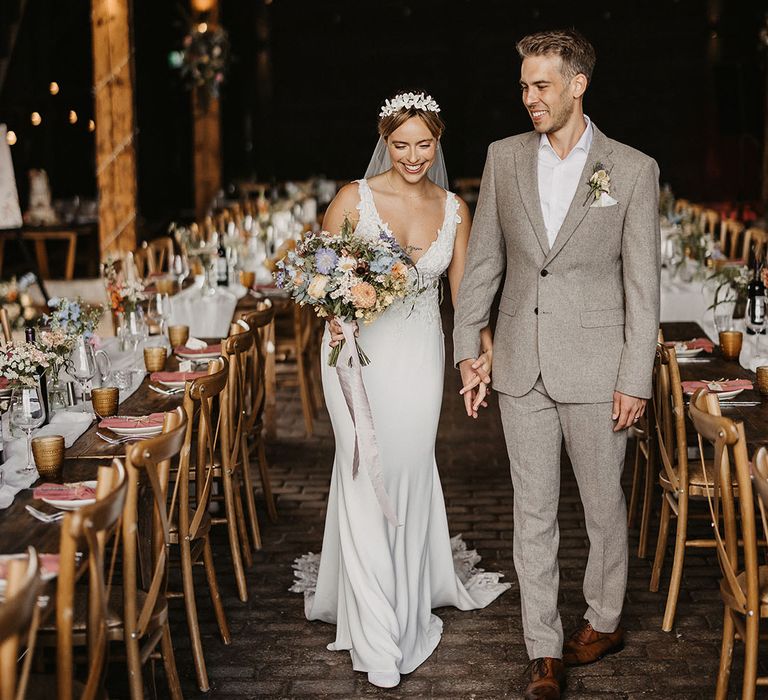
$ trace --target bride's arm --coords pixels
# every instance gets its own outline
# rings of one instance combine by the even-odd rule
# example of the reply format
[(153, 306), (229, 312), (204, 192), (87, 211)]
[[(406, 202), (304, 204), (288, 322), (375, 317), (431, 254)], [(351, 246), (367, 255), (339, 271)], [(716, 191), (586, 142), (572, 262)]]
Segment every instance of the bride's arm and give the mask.
[(332, 201), (325, 212), (322, 224), (322, 229), (334, 235), (339, 233), (346, 217), (354, 227), (356, 225), (358, 213), (357, 206), (360, 200), (357, 184), (353, 182), (346, 185), (341, 188)]
[[(346, 218), (354, 227), (357, 222), (357, 206), (360, 200), (358, 186), (353, 182), (342, 187), (328, 207), (324, 215), (322, 229), (335, 235), (339, 233)], [(334, 347), (345, 338), (338, 323), (333, 317), (327, 319), (331, 337), (329, 345)]]

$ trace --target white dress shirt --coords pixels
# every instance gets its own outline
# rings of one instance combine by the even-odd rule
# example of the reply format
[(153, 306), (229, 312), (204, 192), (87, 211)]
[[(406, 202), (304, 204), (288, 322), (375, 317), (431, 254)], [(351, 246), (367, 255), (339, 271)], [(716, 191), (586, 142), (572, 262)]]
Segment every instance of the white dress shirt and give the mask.
[(593, 136), (593, 129), (590, 119), (585, 115), (586, 129), (575, 146), (564, 159), (560, 158), (552, 147), (546, 134), (541, 134), (538, 155), (538, 185), (541, 208), (550, 247), (552, 247), (565, 218), (579, 184), (579, 179), (587, 159)]

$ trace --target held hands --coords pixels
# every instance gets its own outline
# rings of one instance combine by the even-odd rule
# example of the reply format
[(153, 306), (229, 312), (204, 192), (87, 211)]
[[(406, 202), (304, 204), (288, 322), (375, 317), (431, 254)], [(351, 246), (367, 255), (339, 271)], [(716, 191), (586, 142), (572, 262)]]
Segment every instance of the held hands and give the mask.
[(488, 349), (476, 359), (470, 358), (461, 362), (459, 366), (463, 386), (459, 393), (463, 396), (466, 411), (468, 416), (477, 419), (479, 407), (487, 407), (486, 397), (490, 394), (492, 355), (492, 350)]
[(614, 390), (613, 399), (612, 420), (616, 421), (613, 431), (618, 432), (627, 428), (635, 424), (645, 412), (647, 400), (627, 395)]
[[(328, 322), (330, 335), (331, 339), (329, 345), (333, 348), (340, 344), (345, 339), (342, 330), (341, 325), (335, 317), (332, 317)], [(353, 324), (355, 337), (359, 337), (359, 328), (356, 321)]]

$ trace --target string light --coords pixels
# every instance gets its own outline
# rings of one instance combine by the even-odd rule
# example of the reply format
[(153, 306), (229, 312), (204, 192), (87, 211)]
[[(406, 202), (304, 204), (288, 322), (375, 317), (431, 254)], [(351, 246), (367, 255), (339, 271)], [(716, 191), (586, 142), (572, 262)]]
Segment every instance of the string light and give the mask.
[(88, 123), (88, 131), (91, 132), (95, 131), (95, 121), (92, 119), (90, 119)]
[(57, 82), (54, 81), (50, 83), (49, 90), (51, 95), (57, 95), (59, 92), (59, 86)]
[(41, 124), (42, 120), (41, 115), (37, 112), (33, 112), (31, 115), (31, 122), (33, 126), (37, 126)]
[(68, 120), (69, 118), (69, 123), (73, 125), (77, 123), (78, 119), (77, 113), (73, 110), (70, 110), (69, 113)]
[(6, 135), (6, 140), (9, 146), (11, 146), (15, 145), (17, 141), (17, 137), (15, 132), (11, 130), (9, 130)]
[(197, 28), (198, 32), (202, 34), (206, 32), (208, 29), (208, 25), (206, 22), (202, 22), (198, 24)]

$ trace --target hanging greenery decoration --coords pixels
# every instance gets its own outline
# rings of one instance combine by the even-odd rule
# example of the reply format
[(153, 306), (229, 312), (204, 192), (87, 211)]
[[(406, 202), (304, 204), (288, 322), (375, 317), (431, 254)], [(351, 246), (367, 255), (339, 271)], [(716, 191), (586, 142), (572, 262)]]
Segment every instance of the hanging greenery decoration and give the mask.
[(218, 98), (228, 70), (230, 57), (230, 46), (227, 32), (221, 26), (211, 26), (207, 21), (194, 21), (183, 40), (182, 49), (170, 53), (169, 60), (171, 67), (179, 71), (186, 88), (190, 90), (197, 88), (204, 90), (211, 98)]

